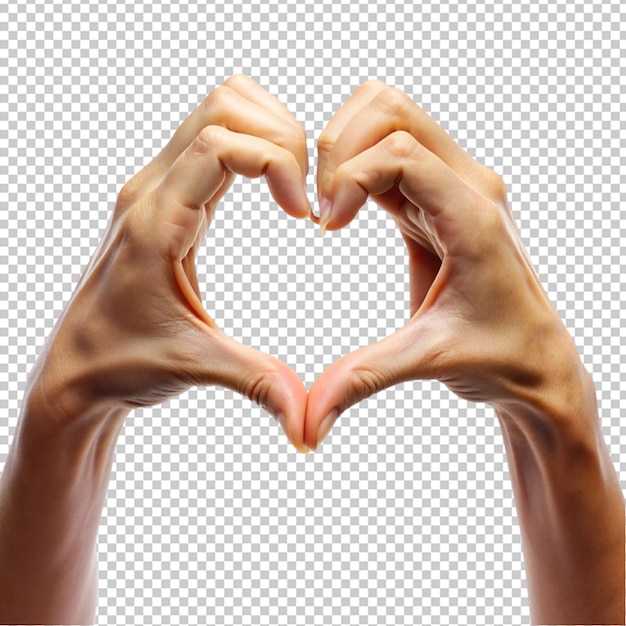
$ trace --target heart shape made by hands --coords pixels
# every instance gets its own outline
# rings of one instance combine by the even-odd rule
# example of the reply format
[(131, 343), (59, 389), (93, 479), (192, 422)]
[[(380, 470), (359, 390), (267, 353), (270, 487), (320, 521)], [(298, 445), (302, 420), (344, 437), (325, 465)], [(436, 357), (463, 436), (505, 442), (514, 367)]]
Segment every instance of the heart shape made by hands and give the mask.
[[(345, 355), (323, 372), (307, 393), (295, 373), (283, 363), (254, 351), (248, 352), (222, 337), (217, 341), (222, 367), (239, 372), (216, 380), (242, 392), (274, 414), (297, 449), (316, 448), (345, 408), (396, 383), (418, 379), (438, 379), (460, 396), (473, 400), (487, 400), (508, 393), (509, 379), (530, 379), (537, 374), (520, 359), (519, 338), (533, 340), (523, 332), (510, 341), (511, 328), (529, 327), (528, 319), (555, 318), (521, 242), (507, 200), (503, 179), (468, 155), (431, 117), (402, 92), (379, 81), (368, 81), (357, 89), (328, 122), (317, 143), (317, 185), (319, 216), (313, 214), (304, 189), (308, 166), (305, 135), (298, 123), (287, 122), (288, 110), (255, 83), (237, 80), (231, 87), (245, 96), (245, 103), (228, 94), (222, 98), (232, 106), (218, 120), (229, 128), (206, 124), (206, 105), (200, 114), (202, 124), (192, 122), (178, 144), (183, 144), (200, 129), (201, 143), (192, 142), (182, 159), (170, 160), (162, 195), (168, 199), (168, 181), (176, 190), (174, 208), (163, 208), (161, 224), (172, 225), (170, 256), (180, 260), (175, 273), (180, 288), (195, 311), (211, 328), (214, 324), (201, 304), (192, 261), (201, 233), (209, 226), (217, 202), (222, 198), (235, 173), (250, 177), (265, 175), (273, 198), (290, 216), (311, 218), (323, 232), (346, 226), (370, 198), (393, 217), (407, 246), (410, 281), (410, 318), (407, 324), (385, 339)], [(197, 212), (198, 198), (211, 198), (201, 203), (207, 211)], [(266, 108), (281, 122), (264, 114)], [(251, 119), (264, 121), (256, 127)]]
[[(184, 121), (162, 152), (122, 188), (108, 231), (79, 284), (60, 329), (70, 327), (59, 347), (60, 361), (79, 363), (72, 377), (101, 399), (119, 398), (127, 407), (158, 403), (194, 385), (218, 384), (242, 393), (274, 414), (296, 449), (315, 449), (344, 409), (396, 383), (418, 379), (439, 379), (458, 395), (473, 400), (488, 400), (508, 394), (512, 381), (531, 380), (537, 373), (523, 348), (534, 341), (533, 333), (520, 328), (560, 327), (522, 245), (506, 200), (506, 189), (500, 177), (473, 159), (427, 114), (405, 94), (376, 80), (361, 85), (333, 116), (318, 139), (317, 178), (319, 216), (313, 215), (305, 190), (308, 162), (305, 133), (284, 105), (248, 78), (234, 77), (218, 88)], [(310, 217), (323, 231), (344, 228), (369, 198), (393, 217), (406, 244), (410, 282), (410, 320), (387, 338), (345, 355), (326, 369), (307, 391), (292, 369), (274, 357), (243, 345), (221, 331), (203, 307), (194, 260), (219, 203), (237, 174), (251, 178), (265, 176), (274, 201), (292, 217)]]

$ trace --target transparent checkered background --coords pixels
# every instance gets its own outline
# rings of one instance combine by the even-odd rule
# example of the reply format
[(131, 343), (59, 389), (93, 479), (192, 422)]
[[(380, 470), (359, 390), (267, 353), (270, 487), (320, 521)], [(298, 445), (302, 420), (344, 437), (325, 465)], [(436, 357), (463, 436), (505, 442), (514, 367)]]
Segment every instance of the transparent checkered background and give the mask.
[[(624, 200), (624, 7), (617, 2), (495, 4), (303, 2), (239, 4), (135, 2), (17, 2), (0, 6), (0, 468), (12, 438), (28, 371), (99, 239), (121, 184), (153, 157), (196, 103), (233, 72), (246, 72), (283, 100), (307, 129), (312, 167), (308, 190), (314, 198), (314, 142), (331, 115), (361, 81), (377, 77), (408, 92), (475, 156), (504, 175), (530, 255), (597, 383), (603, 430), (623, 482), (626, 438), (622, 312), (626, 303), (622, 207)], [(302, 456), (291, 449), (270, 416), (247, 400), (222, 389), (195, 389), (161, 407), (132, 413), (120, 438), (99, 537), (100, 571), (99, 624), (521, 624), (529, 621), (520, 540), (502, 440), (492, 410), (459, 400), (437, 383), (410, 383), (385, 391), (345, 412), (319, 453)], [(370, 203), (350, 226), (323, 239), (311, 223), (290, 219), (274, 205), (263, 182), (238, 180), (224, 201), (198, 263), (207, 308), (229, 334), (288, 362), (308, 385), (339, 355), (392, 333), (408, 316), (406, 261), (402, 242), (389, 218)]]

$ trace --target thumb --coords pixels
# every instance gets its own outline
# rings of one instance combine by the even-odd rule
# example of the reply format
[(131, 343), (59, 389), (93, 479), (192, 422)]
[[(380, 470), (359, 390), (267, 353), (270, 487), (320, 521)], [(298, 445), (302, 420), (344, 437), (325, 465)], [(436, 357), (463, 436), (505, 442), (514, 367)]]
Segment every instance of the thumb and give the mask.
[(195, 341), (190, 362), (186, 368), (191, 381), (197, 385), (218, 385), (237, 391), (262, 407), (277, 420), (290, 441), (299, 452), (309, 452), (303, 441), (303, 428), (307, 397), (306, 389), (302, 381), (292, 369), (277, 358), (240, 343), (229, 336), (216, 326), (203, 326), (200, 341)]
[(309, 391), (304, 428), (304, 443), (314, 451), (328, 434), (339, 415), (348, 408), (362, 400), (396, 384), (410, 380), (437, 378), (437, 350), (438, 336), (442, 334), (429, 320), (428, 314), (412, 319), (403, 327), (381, 341), (359, 349), (340, 358), (321, 374)]

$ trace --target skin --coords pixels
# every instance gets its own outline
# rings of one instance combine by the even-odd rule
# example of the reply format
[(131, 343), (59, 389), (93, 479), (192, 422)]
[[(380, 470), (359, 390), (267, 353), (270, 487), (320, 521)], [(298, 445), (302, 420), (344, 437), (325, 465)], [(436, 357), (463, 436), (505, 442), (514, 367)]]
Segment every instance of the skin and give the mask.
[(180, 127), (160, 155), (123, 187), (106, 233), (42, 352), (29, 378), (17, 431), (0, 482), (0, 623), (38, 624), (93, 623), (97, 598), (96, 537), (118, 433), (131, 408), (157, 404), (195, 385), (222, 385), (242, 393), (277, 417), (295, 446), (303, 450), (302, 435), (307, 392), (299, 377), (282, 361), (236, 342), (220, 330), (202, 305), (193, 261), (218, 204), (237, 174), (252, 177), (265, 176), (274, 199), (290, 216), (304, 218), (311, 212), (303, 184), (308, 168), (305, 132), (283, 105), (249, 78), (235, 75), (211, 93)]
[(528, 259), (507, 205), (502, 179), (473, 160), (405, 94), (376, 81), (362, 85), (331, 120), (319, 141), (318, 186), (323, 227), (333, 230), (347, 225), (369, 196), (394, 216), (408, 247), (411, 282), (411, 319), (403, 329), (381, 342), (354, 352), (332, 365), (307, 392), (295, 373), (284, 363), (236, 342), (219, 329), (202, 305), (193, 261), (218, 204), (236, 175), (265, 176), (278, 206), (296, 218), (311, 213), (303, 184), (308, 168), (304, 130), (282, 104), (246, 76), (235, 76), (211, 93), (181, 126), (161, 154), (122, 189), (108, 229), (30, 375), (18, 427), (0, 483), (0, 623), (92, 623), (97, 600), (96, 537), (117, 436), (128, 413), (135, 407), (157, 404), (195, 385), (222, 385), (241, 392), (277, 417), (291, 442), (301, 451), (317, 447), (338, 415), (353, 403), (400, 381), (421, 378), (438, 378), (462, 397), (491, 403), (502, 426), (522, 531), (534, 623), (618, 624), (624, 616), (624, 500), (600, 432), (593, 385), (570, 337), (549, 302)]
[(308, 396), (304, 442), (314, 450), (328, 433), (338, 415), (354, 403), (392, 385), (408, 380), (437, 379), (462, 398), (492, 404), (503, 434), (521, 529), (532, 619), (535, 624), (621, 624), (624, 620), (624, 501), (618, 479), (602, 437), (593, 382), (581, 362), (576, 347), (546, 295), (526, 253), (507, 202), (505, 185), (499, 176), (471, 158), (426, 113), (402, 92), (377, 81), (364, 83), (334, 115), (319, 139), (317, 178), (321, 230), (346, 227), (369, 196), (395, 219), (408, 248), (411, 296), (411, 318), (403, 328), (378, 343), (360, 349), (336, 361), (313, 383)]

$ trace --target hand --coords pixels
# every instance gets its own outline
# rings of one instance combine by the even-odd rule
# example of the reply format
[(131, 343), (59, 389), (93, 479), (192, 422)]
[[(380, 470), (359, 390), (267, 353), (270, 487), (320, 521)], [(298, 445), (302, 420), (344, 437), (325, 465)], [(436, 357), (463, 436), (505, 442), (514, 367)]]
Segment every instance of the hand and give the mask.
[(394, 217), (408, 248), (410, 280), (410, 320), (404, 327), (384, 340), (346, 355), (327, 369), (309, 390), (304, 441), (314, 450), (327, 434), (339, 414), (354, 403), (396, 383), (417, 379), (438, 379), (463, 398), (497, 404), (530, 402), (548, 388), (556, 402), (568, 403), (566, 381), (572, 373), (572, 363), (580, 363), (575, 346), (545, 294), (523, 246), (507, 202), (506, 190), (501, 177), (471, 158), (447, 133), (404, 93), (375, 80), (362, 85), (335, 114), (318, 140), (317, 180), (321, 230), (346, 227), (369, 196)]
[(193, 386), (218, 384), (242, 393), (275, 415), (297, 448), (303, 449), (301, 435), (307, 392), (297, 375), (280, 360), (238, 343), (220, 330), (203, 307), (193, 261), (218, 204), (238, 173), (251, 178), (265, 175), (275, 201), (291, 216), (305, 218), (311, 209), (303, 186), (308, 167), (305, 131), (279, 101), (246, 76), (235, 76), (213, 91), (179, 128), (161, 153), (123, 187), (106, 233), (49, 340), (31, 378), (31, 387), (46, 399), (54, 399), (57, 419), (69, 419), (88, 406), (107, 405), (130, 408), (157, 404)]

